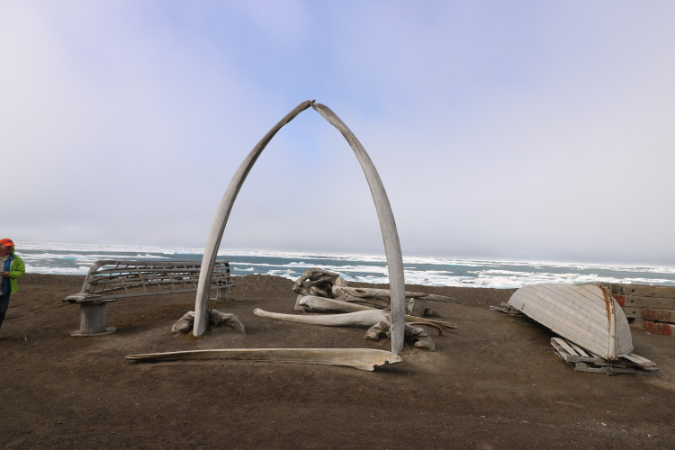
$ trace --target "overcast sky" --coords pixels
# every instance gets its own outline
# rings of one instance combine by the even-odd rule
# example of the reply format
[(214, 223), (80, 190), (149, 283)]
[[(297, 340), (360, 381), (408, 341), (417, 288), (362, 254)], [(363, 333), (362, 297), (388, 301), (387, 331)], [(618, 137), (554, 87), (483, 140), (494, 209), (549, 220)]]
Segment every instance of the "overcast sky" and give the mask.
[[(4, 1), (0, 3), (0, 153), (2, 157), (0, 235), (17, 241), (203, 247), (221, 197), (239, 164), (264, 134), (297, 104), (313, 98), (334, 110), (359, 138), (381, 174), (396, 218), (404, 255), (675, 265), (675, 1), (626, 2), (266, 1)], [(382, 239), (369, 190), (357, 160), (341, 135), (310, 108), (285, 127), (269, 145), (250, 174), (235, 205), (223, 241), (224, 248), (353, 253), (383, 253)]]

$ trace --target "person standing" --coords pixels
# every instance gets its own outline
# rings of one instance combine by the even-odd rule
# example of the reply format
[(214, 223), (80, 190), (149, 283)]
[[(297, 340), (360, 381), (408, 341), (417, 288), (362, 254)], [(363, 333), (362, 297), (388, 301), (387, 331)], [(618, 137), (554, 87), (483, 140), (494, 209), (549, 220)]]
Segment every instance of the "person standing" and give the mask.
[(10, 239), (0, 239), (0, 269), (1, 273), (0, 282), (0, 327), (1, 327), (5, 317), (6, 312), (8, 308), (10, 295), (18, 291), (18, 284), (17, 279), (21, 277), (25, 274), (25, 266), (22, 260), (14, 251), (14, 242)]

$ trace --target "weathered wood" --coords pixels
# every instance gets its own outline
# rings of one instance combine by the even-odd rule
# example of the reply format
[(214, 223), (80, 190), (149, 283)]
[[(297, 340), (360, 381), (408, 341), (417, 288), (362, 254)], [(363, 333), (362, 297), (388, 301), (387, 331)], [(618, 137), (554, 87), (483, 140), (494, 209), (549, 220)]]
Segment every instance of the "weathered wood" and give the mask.
[(576, 352), (578, 354), (581, 356), (585, 357), (589, 357), (589, 355), (581, 348), (572, 342), (568, 342), (568, 343)]
[(532, 285), (523, 287), (514, 293), (508, 304), (541, 323), (562, 336), (576, 343), (581, 347), (613, 361), (623, 354), (633, 351), (632, 339), (625, 315), (616, 301), (606, 289), (599, 285), (590, 283), (582, 285)]
[(80, 329), (69, 334), (74, 337), (83, 337), (94, 336), (113, 333), (117, 329), (113, 327), (106, 327), (106, 302), (100, 303), (89, 302), (89, 303), (80, 303)]
[(271, 129), (247, 156), (233, 177), (222, 199), (212, 225), (206, 244), (202, 265), (206, 270), (201, 271), (195, 303), (195, 316), (194, 334), (198, 336), (206, 332), (208, 304), (209, 299), (207, 287), (210, 283), (210, 270), (213, 266), (231, 210), (238, 193), (251, 169), (266, 146), (281, 128), (310, 106), (341, 132), (357, 157), (369, 185), (380, 224), (386, 257), (391, 289), (392, 352), (396, 354), (401, 352), (404, 344), (405, 312), (405, 300), (404, 296), (405, 286), (401, 246), (392, 210), (383, 184), (372, 161), (358, 139), (330, 108), (312, 101), (306, 101), (299, 105)]
[[(609, 375), (625, 373), (624, 374), (655, 376), (660, 376), (660, 371), (653, 362), (633, 353), (621, 355), (619, 359), (610, 361), (598, 356), (578, 356), (586, 353), (571, 342), (555, 337), (550, 340), (554, 353), (571, 367), (577, 371), (595, 373), (604, 373)], [(569, 349), (573, 349), (578, 355), (570, 354)]]
[(642, 356), (635, 353), (631, 353), (629, 359), (625, 354), (624, 357), (632, 361), (635, 360), (641, 361), (644, 365), (645, 368), (656, 368), (656, 364), (652, 361)]
[(656, 309), (671, 310), (675, 310), (675, 299), (668, 298), (646, 297), (629, 296), (627, 295), (625, 299), (624, 307), (647, 308)]
[[(201, 270), (201, 261), (182, 261), (100, 260), (93, 263), (88, 272), (80, 292), (66, 297), (63, 302), (78, 303), (95, 298), (99, 301), (142, 296), (192, 292), (196, 290), (198, 278)], [(235, 285), (230, 278), (229, 262), (220, 260), (213, 267), (212, 281), (210, 289), (224, 290)]]
[(628, 296), (638, 297), (659, 298), (666, 298), (675, 300), (675, 287), (643, 285), (631, 285), (623, 284), (621, 294)]
[(560, 338), (552, 338), (552, 341), (554, 341), (560, 345), (570, 356), (579, 356), (572, 348), (572, 347), (568, 345), (566, 341)]
[(239, 360), (277, 362), (295, 362), (350, 367), (371, 372), (377, 367), (386, 364), (393, 364), (401, 362), (402, 358), (398, 355), (387, 351), (372, 349), (341, 349), (327, 348), (297, 349), (271, 348), (269, 349), (225, 349), (203, 350), (132, 355), (125, 356), (127, 360), (142, 361), (206, 360), (218, 359), (223, 360)]
[(643, 310), (643, 308), (631, 307), (623, 307), (624, 314), (625, 314), (627, 318), (642, 318)]

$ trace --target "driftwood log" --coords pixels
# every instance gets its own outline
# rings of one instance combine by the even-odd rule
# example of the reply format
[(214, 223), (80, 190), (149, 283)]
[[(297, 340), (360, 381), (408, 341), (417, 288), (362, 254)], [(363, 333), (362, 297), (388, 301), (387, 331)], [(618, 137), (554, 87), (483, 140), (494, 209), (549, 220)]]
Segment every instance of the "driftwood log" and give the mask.
[(305, 101), (296, 107), (269, 131), (249, 153), (231, 180), (218, 208), (206, 243), (195, 303), (194, 335), (198, 336), (203, 334), (206, 330), (208, 320), (209, 294), (212, 272), (225, 228), (231, 211), (237, 196), (248, 174), (266, 146), (281, 128), (303, 111), (311, 107), (341, 132), (353, 150), (362, 168), (370, 188), (380, 225), (387, 262), (391, 289), (391, 348), (393, 353), (399, 354), (403, 348), (405, 321), (404, 275), (402, 256), (399, 238), (391, 206), (382, 182), (372, 161), (360, 142), (347, 126), (326, 106), (310, 101)]

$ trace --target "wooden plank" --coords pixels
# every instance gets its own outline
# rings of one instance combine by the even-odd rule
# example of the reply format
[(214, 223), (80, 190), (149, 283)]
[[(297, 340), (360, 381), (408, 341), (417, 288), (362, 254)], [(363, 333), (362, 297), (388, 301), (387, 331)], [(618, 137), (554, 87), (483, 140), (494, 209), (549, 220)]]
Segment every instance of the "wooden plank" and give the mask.
[(573, 363), (581, 362), (585, 363), (589, 363), (600, 366), (605, 366), (609, 365), (608, 361), (602, 358), (597, 358), (577, 356), (569, 356), (567, 359), (568, 362)]
[(644, 361), (641, 360), (630, 355), (623, 355), (622, 358), (624, 358), (642, 367), (646, 366), (645, 365)]
[(568, 342), (568, 343), (579, 355), (588, 357), (589, 355), (582, 349), (578, 346), (571, 342)]
[(646, 297), (632, 296), (625, 296), (625, 307), (648, 308), (654, 309), (671, 310), (675, 310), (675, 299), (667, 298)]
[(635, 374), (638, 376), (648, 376), (646, 377), (653, 376), (661, 376), (661, 373), (659, 369), (654, 369), (656, 370), (635, 371), (637, 372)]
[(586, 364), (582, 362), (579, 362), (575, 364), (574, 369), (577, 371), (581, 372), (598, 373), (602, 373), (607, 374), (610, 368), (606, 367), (596, 368), (591, 367)]
[(614, 295), (622, 295), (624, 294), (622, 285), (617, 283), (608, 283), (605, 285), (608, 289)]
[(614, 374), (618, 374), (622, 373), (627, 374), (636, 374), (640, 371), (632, 368), (624, 368), (612, 366), (611, 371)]
[(582, 356), (577, 354), (573, 348), (563, 339), (554, 337), (553, 339), (552, 337), (552, 341), (554, 341), (558, 344), (571, 356)]
[[(588, 290), (589, 286), (575, 285), (556, 286), (546, 285), (534, 285), (531, 287), (541, 292), (545, 292), (551, 297), (560, 296), (566, 298), (572, 303), (578, 305), (580, 311), (584, 311), (591, 315), (595, 313), (604, 314), (605, 310), (604, 298), (602, 296), (602, 292), (598, 286), (590, 286), (592, 290)], [(560, 289), (555, 288), (560, 287)]]
[(639, 360), (640, 360), (646, 364), (644, 365), (651, 365), (656, 366), (656, 364), (652, 361), (642, 356), (635, 353), (631, 353), (630, 356)]
[(555, 353), (561, 358), (567, 362), (568, 359), (570, 355), (559, 345), (556, 343), (552, 341), (551, 343), (554, 348), (554, 353)]
[(624, 284), (622, 293), (627, 296), (646, 297), (652, 297), (665, 299), (666, 298), (675, 300), (675, 287), (663, 286), (641, 285), (634, 285)]
[[(559, 299), (557, 302), (555, 297), (536, 291), (528, 292), (526, 288), (522, 288), (513, 295), (512, 299), (517, 296), (523, 296), (532, 303), (536, 303), (537, 308), (534, 312), (534, 307), (522, 308), (524, 313), (534, 318), (557, 333), (562, 334), (568, 333), (574, 335), (566, 337), (581, 342), (585, 342), (590, 341), (603, 348), (607, 348), (607, 325), (601, 325), (591, 320), (584, 316), (579, 317), (578, 312), (573, 311), (566, 305), (561, 305)], [(567, 320), (570, 314), (575, 314), (575, 320), (571, 321)], [(565, 315), (561, 315), (559, 304), (562, 308), (564, 308)], [(546, 304), (542, 304), (540, 300), (547, 300)], [(595, 318), (604, 316), (590, 316)]]
[(643, 308), (633, 307), (624, 307), (622, 308), (624, 313), (627, 318), (642, 318), (642, 314)]

